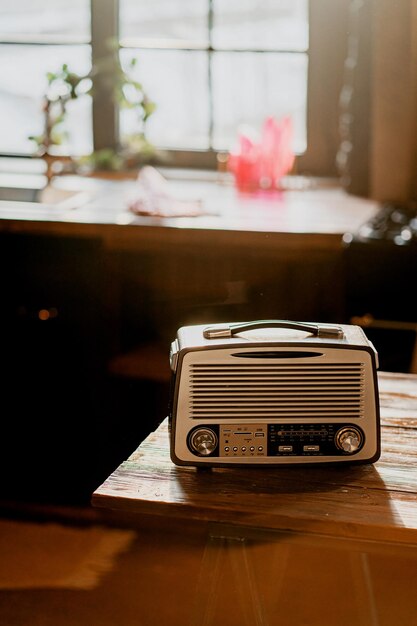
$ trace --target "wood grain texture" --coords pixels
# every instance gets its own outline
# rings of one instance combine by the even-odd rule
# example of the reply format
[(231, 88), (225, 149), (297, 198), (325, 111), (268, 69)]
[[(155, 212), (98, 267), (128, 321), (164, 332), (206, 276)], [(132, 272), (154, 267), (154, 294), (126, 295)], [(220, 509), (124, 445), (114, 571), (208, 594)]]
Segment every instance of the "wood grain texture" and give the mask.
[(417, 544), (417, 375), (380, 372), (379, 377), (382, 430), (382, 455), (377, 463), (358, 466), (299, 468), (218, 468), (202, 471), (186, 467), (177, 467), (170, 461), (168, 425), (166, 419), (139, 447), (92, 495), (92, 505), (117, 512), (144, 515), (163, 516), (168, 526), (171, 519), (236, 525), (236, 526), (329, 535), (337, 537)]

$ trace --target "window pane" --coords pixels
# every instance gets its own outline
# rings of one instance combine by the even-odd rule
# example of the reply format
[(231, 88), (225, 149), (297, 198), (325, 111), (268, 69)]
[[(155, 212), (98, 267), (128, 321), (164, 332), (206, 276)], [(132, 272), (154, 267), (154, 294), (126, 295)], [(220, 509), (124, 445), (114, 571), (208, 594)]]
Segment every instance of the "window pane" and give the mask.
[[(90, 50), (89, 46), (38, 46), (0, 45), (0, 119), (4, 121), (0, 135), (0, 152), (29, 154), (35, 152), (35, 144), (28, 140), (28, 136), (41, 134), (43, 129), (42, 101), (47, 85), (46, 75), (47, 71), (56, 72), (65, 62), (73, 72), (85, 75), (91, 68)], [(92, 151), (91, 100), (89, 96), (84, 96), (78, 100), (69, 103), (66, 128), (70, 136), (68, 142), (62, 146), (63, 152), (70, 150), (74, 155)]]
[[(137, 56), (138, 61), (133, 75), (143, 86), (149, 98), (156, 103), (156, 110), (148, 120), (146, 134), (149, 141), (162, 148), (186, 148), (203, 149), (208, 148), (209, 113), (207, 53), (196, 51), (182, 51), (158, 50), (152, 51), (144, 50), (136, 51), (121, 50), (122, 63), (125, 68), (131, 56)], [(126, 110), (121, 112), (121, 136), (137, 131), (132, 113)]]
[(248, 125), (259, 131), (265, 118), (271, 115), (278, 119), (285, 115), (291, 115), (293, 120), (295, 136), (294, 150), (299, 153), (306, 149), (306, 100), (307, 78), (307, 55), (303, 54), (256, 53), (241, 52), (215, 52), (213, 56), (213, 66), (212, 71), (213, 83), (214, 131), (214, 149), (230, 149), (235, 146), (239, 126)]
[(154, 0), (150, 1), (126, 0), (120, 0), (120, 34), (121, 38), (130, 37), (152, 39), (182, 40), (191, 43), (207, 43), (208, 39), (207, 28), (207, 14), (208, 0)]
[(2, 35), (12, 36), (25, 34), (40, 35), (75, 35), (89, 40), (90, 34), (90, 5), (89, 0), (49, 0), (0, 0), (0, 40)]
[(308, 0), (214, 0), (214, 24), (212, 40), (214, 47), (223, 48), (243, 48), (306, 51), (308, 46)]

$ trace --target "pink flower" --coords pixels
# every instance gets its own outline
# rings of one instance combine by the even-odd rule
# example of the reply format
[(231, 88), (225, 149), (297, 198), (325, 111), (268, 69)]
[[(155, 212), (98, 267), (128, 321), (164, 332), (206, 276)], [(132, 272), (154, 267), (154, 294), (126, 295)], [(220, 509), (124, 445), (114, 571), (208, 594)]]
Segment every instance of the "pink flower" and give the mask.
[(295, 156), (292, 149), (293, 131), (291, 118), (287, 115), (278, 122), (272, 117), (266, 118), (262, 128), (260, 142), (256, 143), (244, 134), (239, 134), (239, 152), (230, 152), (228, 160), (228, 169), (234, 174), (236, 186), (241, 190), (248, 191), (263, 189), (277, 189), (280, 185), (280, 179), (290, 171), (293, 166)]

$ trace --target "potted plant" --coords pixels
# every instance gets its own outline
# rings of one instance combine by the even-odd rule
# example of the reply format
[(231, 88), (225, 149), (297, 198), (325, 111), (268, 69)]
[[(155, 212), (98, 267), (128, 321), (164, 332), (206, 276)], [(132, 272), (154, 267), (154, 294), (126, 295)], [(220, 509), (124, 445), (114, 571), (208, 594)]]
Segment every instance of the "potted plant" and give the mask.
[[(47, 72), (47, 87), (42, 106), (44, 117), (43, 131), (39, 135), (29, 137), (37, 145), (37, 154), (46, 161), (48, 182), (57, 172), (68, 171), (84, 173), (99, 171), (115, 171), (149, 162), (155, 155), (157, 149), (147, 140), (145, 131), (147, 120), (155, 112), (156, 105), (147, 95), (141, 83), (133, 79), (129, 73), (135, 68), (137, 59), (133, 58), (130, 62), (127, 71), (123, 70), (119, 61), (110, 63), (105, 59), (95, 64), (88, 75), (80, 75), (70, 70), (68, 65), (64, 64), (55, 72)], [(64, 157), (57, 151), (67, 136), (65, 123), (68, 106), (72, 101), (93, 93), (94, 87), (94, 80), (98, 73), (106, 74), (106, 78), (111, 81), (113, 97), (120, 108), (128, 108), (135, 111), (138, 131), (129, 136), (126, 142), (117, 149), (110, 147), (101, 149), (79, 158)]]

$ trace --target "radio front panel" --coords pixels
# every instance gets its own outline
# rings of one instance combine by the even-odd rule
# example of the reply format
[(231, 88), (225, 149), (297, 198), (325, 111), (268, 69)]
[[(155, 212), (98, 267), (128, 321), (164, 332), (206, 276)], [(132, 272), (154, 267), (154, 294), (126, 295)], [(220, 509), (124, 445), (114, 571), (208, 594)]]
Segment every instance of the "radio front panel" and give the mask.
[(182, 355), (176, 385), (172, 426), (173, 456), (176, 463), (197, 465), (314, 463), (350, 461), (362, 462), (376, 457), (379, 449), (378, 411), (375, 369), (370, 351), (362, 349), (312, 346), (306, 351), (305, 346), (293, 346), (289, 350), (257, 346), (252, 352), (246, 348), (190, 350)]

